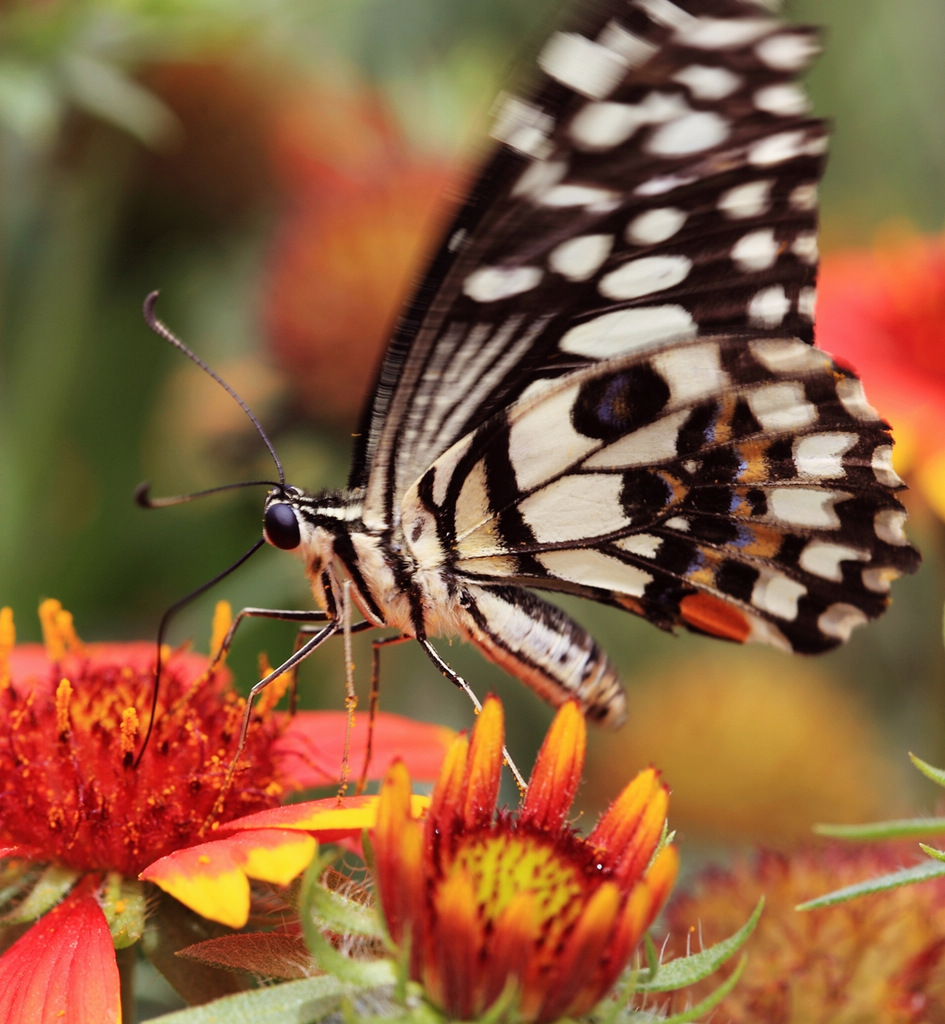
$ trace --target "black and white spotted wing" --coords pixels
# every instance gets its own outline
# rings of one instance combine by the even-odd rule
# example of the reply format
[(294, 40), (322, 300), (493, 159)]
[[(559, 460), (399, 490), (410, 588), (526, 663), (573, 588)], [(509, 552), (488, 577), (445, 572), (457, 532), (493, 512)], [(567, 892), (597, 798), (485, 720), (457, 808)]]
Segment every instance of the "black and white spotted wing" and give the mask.
[(891, 578), (914, 570), (919, 558), (905, 539), (888, 427), (867, 404), (857, 379), (812, 347), (816, 266), (816, 191), (825, 153), (825, 125), (811, 116), (797, 77), (817, 48), (811, 30), (786, 25), (755, 0), (608, 0), (583, 6), (573, 28), (555, 33), (540, 52), (532, 93), (502, 103), (494, 133), (497, 145), (394, 335), (367, 409), (347, 491), (313, 496), (294, 488), (273, 490), (267, 500), (266, 533), (269, 541), (300, 553), (320, 604), (334, 616), (338, 586), (347, 578), (364, 617), (428, 644), (431, 636), (462, 635), (554, 703), (577, 695), (589, 716), (614, 722), (623, 716), (622, 690), (611, 662), (583, 630), (528, 588), (571, 592), (626, 608), (665, 628), (684, 627), (736, 641), (757, 640), (803, 652), (823, 651), (845, 640), (854, 626), (883, 612)]

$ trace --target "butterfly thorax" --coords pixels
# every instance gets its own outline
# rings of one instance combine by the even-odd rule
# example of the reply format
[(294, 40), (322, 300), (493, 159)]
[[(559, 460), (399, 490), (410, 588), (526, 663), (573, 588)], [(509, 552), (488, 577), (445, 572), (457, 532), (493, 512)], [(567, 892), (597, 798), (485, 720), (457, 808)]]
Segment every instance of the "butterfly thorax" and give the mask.
[[(317, 603), (331, 614), (340, 616), (344, 581), (348, 582), (351, 599), (362, 615), (377, 626), (391, 627), (408, 636), (442, 635), (456, 632), (442, 612), (451, 602), (444, 599), (449, 588), (437, 571), (421, 573), (415, 557), (398, 527), (382, 530), (367, 528), (363, 518), (363, 493), (359, 490), (325, 491), (312, 494), (293, 487), (270, 492), (266, 506), (266, 538), (276, 546), (289, 548), (302, 561)], [(271, 510), (278, 506), (291, 509), (298, 525), (299, 539), (294, 545), (283, 544), (270, 527)], [(430, 617), (430, 610), (436, 608), (441, 614)]]

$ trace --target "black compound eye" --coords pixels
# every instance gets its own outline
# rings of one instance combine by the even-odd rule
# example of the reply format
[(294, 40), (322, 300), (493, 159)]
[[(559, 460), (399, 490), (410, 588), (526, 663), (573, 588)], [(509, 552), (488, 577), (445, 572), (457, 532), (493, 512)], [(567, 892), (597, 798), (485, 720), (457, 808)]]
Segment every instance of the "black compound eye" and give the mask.
[(267, 508), (264, 515), (264, 534), (269, 543), (278, 548), (285, 550), (293, 550), (299, 546), (301, 539), (299, 523), (295, 512), (291, 505), (284, 503), (276, 503)]

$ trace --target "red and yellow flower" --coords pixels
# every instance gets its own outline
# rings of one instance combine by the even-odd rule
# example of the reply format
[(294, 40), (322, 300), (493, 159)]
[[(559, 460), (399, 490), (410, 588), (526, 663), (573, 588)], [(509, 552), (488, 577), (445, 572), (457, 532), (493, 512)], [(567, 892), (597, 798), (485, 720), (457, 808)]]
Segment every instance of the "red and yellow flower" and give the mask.
[(418, 820), (411, 809), (409, 773), (402, 764), (394, 764), (385, 780), (372, 841), (379, 898), (392, 942), (409, 961), (409, 976), (422, 984), (430, 1000), (453, 1018), (477, 1019), (502, 997), (515, 1001), (515, 1019), (540, 1023), (587, 1012), (604, 998), (630, 960), (642, 936), (662, 906), (674, 882), (678, 861), (676, 847), (662, 842), (669, 794), (653, 769), (641, 772), (623, 791), (587, 837), (581, 837), (565, 821), (583, 769), (586, 738), (585, 722), (573, 703), (561, 708), (540, 752), (521, 808), (515, 815), (495, 812), (503, 754), (503, 722), (500, 702), (487, 700), (470, 739), (459, 737), (449, 751), (425, 820)]
[[(323, 741), (340, 755), (344, 734), (336, 715), (300, 714), (291, 720), (272, 711), (279, 694), (271, 691), (256, 708), (238, 765), (233, 765), (245, 702), (229, 687), (229, 671), (199, 655), (181, 651), (167, 653), (162, 662), (161, 685), (150, 742), (138, 759), (153, 692), (156, 653), (153, 643), (83, 644), (59, 602), (47, 601), (40, 610), (46, 646), (16, 645), (11, 612), (0, 611), (0, 876), (7, 906), (1, 924), (23, 932), (0, 958), (0, 1024), (72, 1020), (120, 1021), (121, 1013), (115, 946), (130, 946), (142, 935), (146, 894), (136, 876), (148, 865), (197, 844), (206, 834), (226, 837), (225, 825), (237, 817), (265, 815), (256, 843), (221, 842), (217, 858), (194, 859), (186, 882), (192, 890), (204, 883), (218, 896), (221, 875), (228, 883), (227, 906), (249, 906), (249, 877), (284, 885), (310, 861), (317, 836), (357, 835), (372, 822), (375, 798), (362, 798), (342, 809), (334, 798), (321, 817), (310, 807), (301, 826), (297, 809), (277, 807), (287, 790), (322, 779), (320, 766), (307, 755)], [(395, 752), (421, 758), (428, 777), (441, 757), (448, 731), (422, 724), (405, 745), (400, 731), (393, 751), (384, 738), (384, 720), (378, 720), (377, 764), (386, 765)], [(285, 828), (280, 813), (295, 820)]]

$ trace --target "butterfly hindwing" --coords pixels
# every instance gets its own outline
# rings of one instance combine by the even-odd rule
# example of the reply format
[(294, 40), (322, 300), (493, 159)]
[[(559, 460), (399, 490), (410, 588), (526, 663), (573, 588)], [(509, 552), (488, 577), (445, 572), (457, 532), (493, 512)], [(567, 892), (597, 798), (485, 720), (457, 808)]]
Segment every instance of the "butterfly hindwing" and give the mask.
[(624, 357), (537, 387), (445, 453), (404, 497), (404, 528), (419, 563), (481, 587), (501, 582), (570, 592), (627, 608), (668, 629), (677, 625), (738, 641), (759, 640), (803, 652), (823, 651), (845, 640), (854, 626), (883, 612), (891, 579), (916, 565), (902, 529), (905, 515), (893, 492), (902, 485), (892, 468), (890, 431), (865, 401), (857, 379), (799, 340), (723, 336), (667, 346), (652, 354)]

